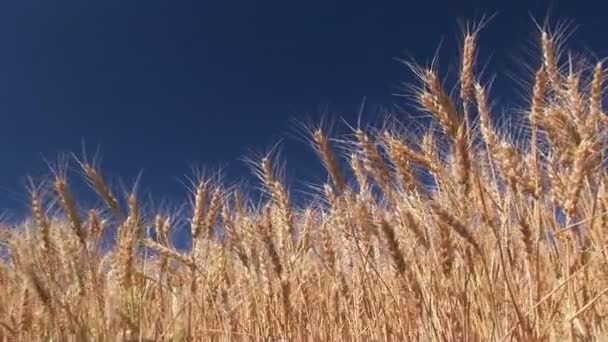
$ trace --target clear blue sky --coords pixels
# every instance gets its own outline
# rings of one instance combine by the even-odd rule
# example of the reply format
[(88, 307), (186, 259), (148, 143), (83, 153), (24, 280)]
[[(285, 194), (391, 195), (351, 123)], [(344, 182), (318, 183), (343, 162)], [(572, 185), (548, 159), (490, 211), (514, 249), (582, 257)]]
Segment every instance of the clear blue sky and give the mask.
[[(22, 206), (26, 175), (40, 176), (48, 172), (43, 159), (54, 160), (59, 152), (80, 151), (83, 139), (91, 151), (100, 146), (107, 174), (121, 177), (128, 184), (143, 169), (143, 189), (172, 196), (185, 190), (176, 179), (182, 179), (192, 165), (204, 165), (211, 169), (225, 166), (229, 179), (244, 177), (247, 169), (239, 159), (253, 151), (263, 151), (284, 137), (283, 152), (292, 178), (321, 181), (312, 151), (290, 137), (294, 119), (318, 118), (327, 104), (333, 117), (343, 117), (354, 123), (362, 97), (367, 96), (369, 107), (402, 104), (403, 100), (391, 95), (402, 81), (411, 80), (411, 73), (393, 58), (410, 57), (422, 62), (429, 61), (443, 38), (441, 61), (444, 66), (456, 63), (459, 21), (479, 18), (484, 14), (497, 14), (481, 37), (482, 59), (508, 72), (521, 72), (521, 59), (534, 41), (531, 15), (541, 21), (548, 12), (555, 19), (572, 19), (578, 26), (573, 39), (602, 56), (606, 55), (606, 6), (604, 1), (451, 1), (167, 1), (91, 0), (87, 1), (9, 0), (0, 3), (0, 170), (0, 209)], [(499, 95), (516, 100), (515, 94), (504, 93)], [(508, 84), (508, 75), (498, 74)]]

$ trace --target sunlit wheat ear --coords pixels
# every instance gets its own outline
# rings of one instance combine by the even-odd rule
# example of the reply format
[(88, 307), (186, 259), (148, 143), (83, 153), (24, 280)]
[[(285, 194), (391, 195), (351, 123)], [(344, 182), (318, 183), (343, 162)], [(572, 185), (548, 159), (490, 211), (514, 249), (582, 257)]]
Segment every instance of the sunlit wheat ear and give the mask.
[(270, 158), (270, 155), (267, 155), (254, 164), (257, 177), (261, 180), (264, 187), (264, 191), (270, 196), (272, 202), (278, 209), (280, 214), (279, 218), (281, 221), (282, 225), (281, 229), (278, 229), (279, 239), (279, 249), (282, 249), (282, 244), (284, 240), (283, 230), (285, 230), (290, 238), (293, 236), (293, 215), (288, 191), (285, 185), (278, 176), (277, 177)]
[(568, 180), (568, 189), (566, 195), (564, 206), (564, 210), (570, 217), (574, 217), (577, 212), (577, 205), (579, 198), (579, 194), (582, 189), (584, 177), (593, 169), (593, 165), (591, 163), (593, 160), (592, 156), (595, 142), (591, 140), (585, 140), (580, 144), (575, 152), (574, 162), (570, 176)]
[(40, 277), (37, 271), (31, 265), (25, 268), (25, 275), (29, 281), (32, 288), (37, 295), (40, 300), (47, 309), (53, 314), (56, 312), (53, 295), (45, 283)]
[(273, 228), (271, 216), (271, 211), (269, 207), (266, 207), (260, 220), (259, 224), (259, 228), (262, 235), (262, 239), (266, 247), (267, 251), (269, 257), (275, 273), (279, 278), (282, 276), (283, 271), (283, 267), (282, 263), (281, 258), (274, 242), (273, 235)]
[(106, 226), (100, 217), (98, 211), (94, 209), (89, 209), (88, 216), (86, 221), (86, 225), (90, 240), (88, 241), (89, 245), (89, 249), (94, 250), (98, 245), (103, 234), (105, 230)]
[(21, 312), (19, 313), (19, 317), (18, 328), (20, 332), (27, 332), (31, 329), (33, 317), (32, 316), (32, 302), (29, 289), (25, 285), (22, 292), (21, 301)]
[(519, 217), (518, 221), (520, 229), (521, 237), (528, 262), (532, 262), (532, 258), (534, 257), (533, 251), (534, 251), (532, 230), (530, 223), (525, 218)]
[(477, 30), (468, 30), (465, 34), (462, 54), (462, 58), (460, 74), (460, 98), (466, 103), (470, 103), (473, 99), (473, 90), (474, 76), (473, 72), (476, 52)]
[(486, 92), (485, 88), (479, 84), (475, 84), (475, 95), (478, 108), (480, 127), (483, 137), (486, 143), (490, 149), (495, 148), (500, 144), (500, 139), (493, 129), (491, 122), (491, 118), (489, 106), (487, 101)]
[[(547, 76), (544, 67), (542, 67), (537, 70), (535, 76), (532, 99), (530, 110), (530, 114), (529, 118), (531, 126), (534, 133), (542, 119), (542, 115), (544, 114), (547, 80), (546, 78)], [(535, 143), (533, 140), (533, 144)]]
[(403, 188), (412, 192), (417, 190), (418, 186), (418, 181), (412, 168), (411, 163), (407, 156), (403, 151), (400, 142), (387, 131), (384, 133), (384, 147), (388, 155), (389, 159), (393, 165), (397, 176)]
[(395, 265), (397, 271), (402, 275), (406, 274), (406, 262), (401, 249), (398, 242), (394, 228), (390, 224), (383, 219), (379, 222), (380, 230), (384, 233), (390, 253), (392, 259)]
[(52, 248), (52, 243), (50, 235), (51, 226), (42, 203), (43, 199), (39, 187), (32, 184), (29, 191), (30, 197), (31, 208), (36, 224), (37, 225), (42, 239), (43, 247), (46, 251)]
[(430, 112), (440, 124), (449, 137), (455, 137), (458, 129), (463, 121), (462, 115), (457, 109), (450, 96), (445, 91), (437, 74), (436, 70), (430, 69), (422, 70), (420, 77), (425, 87), (419, 92), (418, 97), (419, 103), (425, 111)]
[(192, 241), (193, 241), (201, 237), (204, 217), (208, 184), (207, 181), (200, 180), (197, 185), (194, 193), (193, 210), (191, 220), (191, 237)]
[(334, 237), (331, 235), (336, 232), (331, 231), (332, 226), (328, 223), (324, 223), (321, 227), (320, 241), (321, 243), (321, 252), (323, 257), (323, 261), (331, 273), (331, 274), (335, 276), (337, 272), (338, 256), (338, 247), (334, 243)]
[(465, 196), (469, 194), (470, 186), (471, 162), (469, 153), (468, 138), (468, 133), (464, 125), (461, 125), (456, 134), (455, 140), (453, 145), (455, 162), (456, 163), (455, 167), (456, 181), (461, 187)]
[(206, 214), (203, 222), (203, 226), (206, 232), (208, 238), (213, 238), (215, 231), (215, 224), (222, 207), (223, 201), (223, 195), (222, 190), (217, 186), (212, 193), (209, 202), (209, 208)]
[(224, 238), (222, 242), (223, 246), (239, 259), (246, 268), (249, 269), (250, 263), (250, 257), (248, 252), (245, 247), (248, 241), (245, 241), (245, 236), (248, 235), (244, 228), (240, 224), (239, 215), (235, 213), (234, 209), (228, 202), (222, 207), (221, 214), (222, 226), (225, 232)]
[(357, 142), (357, 146), (360, 152), (363, 169), (376, 183), (387, 197), (392, 195), (391, 176), (390, 171), (378, 149), (370, 137), (360, 129), (355, 130), (355, 137)]
[(135, 223), (139, 223), (141, 217), (140, 216), (140, 208), (137, 196), (135, 192), (135, 190), (134, 190), (128, 195), (127, 199), (128, 209), (128, 217), (132, 219)]
[(419, 244), (423, 246), (427, 251), (430, 247), (430, 244), (428, 238), (425, 227), (420, 225), (417, 220), (412, 213), (412, 211), (410, 208), (406, 208), (402, 205), (398, 207), (398, 213), (404, 227), (412, 232)]
[(170, 217), (164, 217), (160, 214), (156, 214), (154, 222), (154, 228), (156, 236), (157, 241), (162, 245), (166, 247), (170, 247), (170, 237), (171, 221)]
[(61, 206), (69, 221), (72, 229), (82, 245), (86, 245), (86, 233), (83, 229), (81, 220), (74, 200), (68, 186), (66, 172), (64, 168), (60, 166), (53, 171), (54, 177), (53, 187), (60, 202)]
[(333, 188), (329, 184), (325, 184), (323, 187), (323, 191), (324, 197), (326, 201), (330, 208), (334, 211), (339, 211), (343, 209), (339, 196), (337, 196)]
[(603, 88), (604, 72), (604, 68), (602, 62), (598, 62), (595, 66), (593, 70), (592, 80), (590, 85), (589, 108), (590, 116), (595, 120), (606, 122), (606, 117), (603, 112), (602, 107), (602, 96)]
[(162, 257), (176, 260), (177, 261), (190, 268), (197, 267), (191, 257), (184, 255), (177, 251), (160, 243), (158, 243), (148, 238), (145, 242), (146, 246), (150, 247), (161, 255)]
[(311, 241), (312, 228), (315, 223), (315, 211), (311, 208), (306, 208), (303, 214), (302, 224), (299, 233), (298, 247), (301, 252), (304, 253), (308, 252), (312, 246)]
[(346, 186), (344, 179), (338, 165), (337, 159), (331, 148), (329, 140), (325, 132), (320, 127), (311, 134), (315, 145), (315, 148), (324, 166), (328, 172), (334, 186), (338, 193), (342, 193)]
[(118, 232), (113, 267), (116, 272), (116, 276), (121, 287), (126, 288), (130, 286), (133, 273), (134, 273), (134, 255), (135, 235), (134, 220), (131, 218), (127, 218), (118, 228)]
[(135, 247), (138, 240), (141, 236), (140, 227), (140, 219), (139, 206), (136, 195), (133, 191), (128, 197), (128, 201), (129, 213), (127, 217), (119, 226), (114, 258), (112, 265), (117, 277), (118, 283), (123, 289), (127, 288), (132, 285), (133, 277), (135, 270)]
[[(421, 152), (415, 150), (399, 139), (399, 138), (387, 131), (384, 134), (384, 141), (387, 149), (391, 151), (391, 155), (398, 160), (403, 159), (408, 160), (425, 168), (429, 171), (435, 173), (440, 173), (440, 165), (437, 163), (435, 147), (428, 148), (433, 152), (427, 152), (427, 150), (423, 148)], [(423, 147), (429, 147), (428, 145), (426, 146)]]
[(437, 226), (439, 229), (438, 236), (439, 234), (438, 242), (439, 256), (439, 260), (441, 267), (443, 273), (445, 277), (449, 277), (451, 274), (453, 265), (454, 257), (454, 251), (453, 242), (451, 238), (450, 229), (447, 224), (441, 221), (437, 221)]
[(539, 195), (537, 188), (530, 174), (523, 172), (524, 168), (523, 160), (519, 151), (506, 141), (500, 138), (493, 128), (490, 119), (490, 110), (488, 104), (484, 87), (479, 84), (475, 84), (475, 94), (479, 116), (480, 128), (487, 147), (494, 162), (499, 165), (505, 179), (511, 188), (517, 190), (537, 198)]
[[(379, 231), (373, 217), (372, 209), (369, 209), (371, 205), (362, 201), (358, 201), (348, 205), (354, 207), (350, 210), (356, 210), (353, 214), (354, 221), (359, 227), (358, 238), (361, 241), (366, 257), (373, 258), (375, 249), (373, 236), (380, 238)], [(335, 213), (338, 215), (342, 215), (341, 211), (340, 213)]]
[(585, 116), (586, 114), (584, 101), (580, 89), (580, 76), (578, 72), (573, 70), (571, 65), (570, 70), (564, 81), (564, 90), (567, 103), (568, 112), (570, 119), (574, 124), (578, 137), (582, 140), (586, 139), (591, 133), (585, 126)]
[(367, 176), (364, 171), (362, 163), (360, 157), (356, 153), (352, 153), (350, 157), (350, 166), (352, 170), (358, 185), (360, 194), (366, 194), (368, 189), (368, 183)]
[(125, 218), (120, 208), (120, 204), (103, 178), (97, 166), (85, 161), (81, 161), (77, 159), (77, 160), (88, 183), (96, 192), (101, 198), (117, 220), (121, 221)]
[(563, 109), (559, 106), (550, 103), (545, 109), (545, 111), (542, 122), (542, 127), (550, 144), (553, 159), (558, 160), (560, 164), (568, 164), (573, 162), (573, 152), (580, 141), (580, 137), (576, 131), (572, 123), (568, 118)]
[(530, 144), (531, 161), (534, 174), (534, 184), (536, 193), (540, 193), (542, 185), (541, 186), (539, 159), (539, 137), (538, 135), (545, 112), (545, 106), (547, 87), (547, 76), (544, 67), (542, 66), (536, 71), (532, 93), (529, 115), (528, 117), (531, 129)]
[(436, 216), (439, 222), (440, 226), (446, 225), (451, 228), (462, 238), (466, 241), (473, 247), (474, 247), (475, 251), (481, 254), (482, 252), (481, 247), (477, 240), (469, 229), (464, 222), (440, 205), (436, 203), (432, 203), (431, 208)]
[(543, 63), (544, 69), (546, 70), (549, 81), (551, 86), (554, 91), (561, 91), (561, 82), (557, 63), (557, 59), (555, 45), (555, 39), (550, 33), (546, 31), (541, 31), (541, 43)]

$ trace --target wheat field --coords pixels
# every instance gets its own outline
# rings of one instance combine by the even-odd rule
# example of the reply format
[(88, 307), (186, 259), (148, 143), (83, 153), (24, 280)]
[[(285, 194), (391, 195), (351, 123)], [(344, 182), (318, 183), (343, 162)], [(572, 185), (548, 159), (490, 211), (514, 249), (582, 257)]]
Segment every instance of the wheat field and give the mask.
[[(31, 214), (23, 223), (1, 226), (0, 235), (0, 341), (512, 341), (586, 341), (608, 339), (608, 252), (608, 174), (604, 163), (608, 121), (602, 107), (604, 67), (601, 61), (570, 57), (560, 33), (542, 28), (537, 31), (539, 56), (530, 79), (526, 108), (507, 114), (522, 117), (521, 123), (512, 129), (498, 123), (488, 80), (478, 74), (477, 43), (481, 25), (471, 26), (463, 34), (457, 83), (446, 85), (436, 66), (410, 65), (419, 81), (411, 87), (414, 105), (433, 120), (415, 133), (390, 122), (380, 127), (354, 129), (345, 137), (334, 137), (321, 125), (304, 129), (327, 173), (327, 184), (319, 184), (316, 200), (296, 206), (271, 155), (254, 160), (254, 169), (266, 196), (262, 202), (254, 202), (246, 193), (210, 177), (193, 178), (187, 212), (149, 212), (135, 192), (123, 194), (111, 189), (96, 162), (76, 157), (72, 161), (103, 204), (89, 209), (74, 196), (72, 178), (63, 166), (53, 168), (48, 181), (31, 184), (28, 190)], [(175, 228), (186, 226), (192, 246), (185, 250), (175, 248)]]

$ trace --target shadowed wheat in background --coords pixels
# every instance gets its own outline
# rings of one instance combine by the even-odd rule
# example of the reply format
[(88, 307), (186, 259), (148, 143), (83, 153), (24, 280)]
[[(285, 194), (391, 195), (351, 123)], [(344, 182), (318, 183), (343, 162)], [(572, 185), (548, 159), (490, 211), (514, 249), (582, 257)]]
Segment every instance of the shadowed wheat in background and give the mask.
[[(320, 200), (303, 207), (290, 204), (290, 196), (269, 155), (256, 161), (256, 173), (268, 196), (261, 204), (252, 203), (247, 196), (212, 179), (198, 178), (193, 183), (189, 216), (144, 211), (134, 191), (123, 198), (110, 190), (95, 163), (80, 159), (74, 161), (105, 207), (85, 208), (72, 194), (65, 167), (54, 168), (50, 182), (30, 186), (31, 218), (18, 225), (1, 229), (0, 296), (0, 341), (243, 340), (330, 340), (379, 341), (391, 340), (486, 341), (520, 340), (575, 341), (608, 338), (606, 315), (608, 307), (608, 262), (606, 253), (608, 226), (608, 176), (604, 161), (607, 120), (602, 108), (603, 63), (573, 57), (562, 49), (561, 35), (542, 28), (538, 34), (541, 55), (532, 79), (522, 135), (513, 140), (509, 131), (497, 129), (489, 86), (479, 74), (475, 62), (479, 24), (465, 31), (456, 91), (451, 94), (435, 67), (412, 66), (420, 82), (414, 88), (418, 107), (435, 119), (422, 134), (409, 132), (390, 125), (371, 130), (355, 128), (345, 144), (337, 144), (322, 127), (310, 129), (310, 139), (328, 173), (328, 183), (321, 186)], [(193, 246), (187, 252), (173, 248), (172, 230), (187, 221)], [(101, 243), (111, 233), (113, 242), (108, 250)]]

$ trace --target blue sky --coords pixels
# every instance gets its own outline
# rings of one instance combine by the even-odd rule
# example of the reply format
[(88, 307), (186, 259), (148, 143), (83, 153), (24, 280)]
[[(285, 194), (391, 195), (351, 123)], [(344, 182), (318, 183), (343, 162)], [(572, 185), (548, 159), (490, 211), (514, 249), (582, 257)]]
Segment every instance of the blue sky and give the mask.
[(40, 177), (49, 173), (44, 159), (53, 161), (60, 152), (81, 152), (83, 140), (90, 152), (100, 147), (105, 174), (129, 184), (143, 171), (142, 190), (173, 198), (185, 192), (181, 180), (194, 165), (213, 170), (223, 167), (229, 181), (248, 177), (247, 166), (240, 160), (254, 151), (262, 152), (280, 140), (289, 178), (315, 182), (324, 180), (311, 149), (293, 138), (294, 120), (316, 122), (323, 113), (337, 122), (339, 117), (355, 123), (362, 98), (368, 98), (364, 119), (374, 121), (375, 108), (405, 104), (403, 99), (390, 95), (413, 76), (395, 57), (412, 58), (423, 63), (431, 60), (441, 40), (440, 65), (454, 68), (457, 62), (457, 44), (462, 20), (478, 19), (484, 14), (497, 14), (481, 35), (481, 58), (500, 77), (494, 91), (507, 103), (517, 106), (519, 93), (509, 91), (509, 73), (521, 74), (523, 61), (535, 39), (532, 17), (542, 21), (548, 13), (553, 19), (571, 20), (578, 26), (571, 40), (580, 47), (606, 56), (605, 25), (606, 5), (601, 1), (496, 1), (274, 1), (70, 1), (14, 0), (0, 3), (0, 156), (0, 209), (9, 210), (23, 206), (26, 175)]

